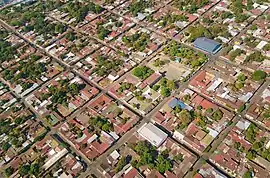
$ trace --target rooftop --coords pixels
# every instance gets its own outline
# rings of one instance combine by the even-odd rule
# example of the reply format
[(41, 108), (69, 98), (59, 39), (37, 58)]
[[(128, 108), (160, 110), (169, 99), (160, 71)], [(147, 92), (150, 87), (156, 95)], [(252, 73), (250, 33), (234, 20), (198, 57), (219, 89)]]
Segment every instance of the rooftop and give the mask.
[(221, 44), (213, 40), (209, 39), (205, 37), (199, 37), (201, 38), (197, 38), (194, 42), (193, 45), (198, 48), (209, 53), (214, 54), (218, 52), (221, 48)]
[(138, 131), (139, 134), (153, 145), (157, 147), (159, 147), (166, 139), (168, 135), (160, 129), (153, 124), (151, 123), (147, 123), (143, 125)]

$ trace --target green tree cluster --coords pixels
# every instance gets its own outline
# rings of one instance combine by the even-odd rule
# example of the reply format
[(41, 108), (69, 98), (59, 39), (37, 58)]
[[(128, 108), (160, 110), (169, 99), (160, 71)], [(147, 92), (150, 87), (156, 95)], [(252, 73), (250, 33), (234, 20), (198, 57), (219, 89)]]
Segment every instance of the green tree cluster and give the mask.
[(129, 36), (123, 36), (122, 39), (123, 43), (127, 46), (133, 49), (134, 50), (141, 51), (141, 52), (145, 50), (150, 39), (150, 35), (146, 33), (138, 33), (138, 32), (134, 34)]
[(264, 51), (270, 51), (270, 43), (267, 43), (263, 48)]
[(137, 145), (132, 145), (132, 148), (140, 157), (139, 161), (134, 163), (135, 162), (131, 163), (136, 167), (139, 167), (144, 165), (148, 165), (150, 168), (154, 168), (162, 174), (166, 172), (167, 170), (171, 170), (173, 166), (172, 161), (169, 159), (168, 150), (166, 150), (160, 153), (157, 152), (156, 148), (146, 141), (140, 141), (135, 144)]
[(163, 27), (165, 27), (171, 25), (176, 22), (181, 21), (188, 21), (188, 17), (184, 15), (170, 14), (166, 14), (166, 15), (158, 17), (158, 18), (153, 20), (154, 22)]
[(132, 72), (133, 75), (143, 80), (145, 79), (154, 73), (154, 71), (148, 67), (144, 66), (139, 66), (135, 68), (134, 68)]
[(258, 130), (258, 129), (252, 122), (246, 131), (246, 135), (245, 133), (246, 138), (250, 143), (254, 143), (256, 141), (256, 137)]
[(0, 38), (0, 54), (1, 52), (0, 58), (0, 62), (2, 63), (6, 61), (8, 61), (14, 59), (15, 55), (17, 54), (16, 47), (17, 46), (13, 46), (10, 42), (6, 41), (2, 38)]
[(197, 10), (201, 8), (210, 3), (210, 1), (208, 0), (199, 0), (201, 1), (193, 0), (177, 0), (173, 2), (173, 5), (178, 8), (182, 11), (185, 11), (192, 14), (197, 12)]
[(117, 172), (121, 171), (124, 167), (125, 166), (128, 164), (128, 160), (126, 156), (125, 156), (121, 157), (121, 158), (117, 163), (115, 170), (115, 172)]
[(99, 39), (104, 40), (107, 36), (108, 38), (108, 36), (111, 32), (111, 31), (103, 26), (103, 24), (98, 24), (97, 31), (97, 35)]
[(97, 63), (95, 67), (92, 72), (92, 73), (96, 73), (98, 76), (102, 77), (107, 75), (113, 72), (114, 71), (118, 71), (123, 64), (123, 61), (119, 59), (112, 59), (111, 61), (109, 57), (104, 55), (101, 55), (97, 57)]
[(40, 158), (36, 158), (38, 159), (36, 160), (30, 164), (24, 164), (19, 167), (19, 174), (22, 176), (26, 176), (28, 177), (33, 176), (37, 177), (41, 172), (42, 170), (42, 166), (44, 163), (45, 159), (41, 157)]
[(46, 95), (46, 97), (47, 97), (51, 96), (51, 100), (53, 104), (53, 106), (56, 106), (58, 104), (62, 104), (67, 105), (67, 102), (70, 97), (78, 95), (80, 90), (81, 90), (86, 86), (83, 84), (74, 83), (70, 84), (69, 85), (68, 80), (63, 80), (59, 81), (59, 86), (55, 86), (53, 85), (48, 88), (48, 92), (49, 91)]
[(138, 12), (143, 13), (146, 8), (149, 8), (153, 6), (153, 4), (152, 0), (135, 0), (137, 1), (132, 1), (132, 2), (129, 6), (128, 8), (130, 12), (131, 12), (133, 16), (137, 16), (138, 13), (140, 13)]
[(113, 124), (109, 122), (107, 118), (99, 117), (101, 116), (97, 116), (95, 117), (91, 117), (89, 120), (89, 122), (90, 126), (100, 129), (106, 132), (109, 132), (114, 130), (113, 128)]
[(177, 88), (176, 83), (174, 81), (166, 79), (167, 78), (162, 78), (159, 83), (160, 83), (161, 87), (161, 95), (165, 97), (166, 97), (170, 96), (171, 92)]
[(96, 3), (91, 2), (88, 4), (83, 3), (85, 2), (79, 1), (72, 1), (67, 4), (67, 5), (63, 7), (63, 11), (69, 13), (70, 16), (74, 18), (75, 18), (77, 23), (83, 21), (86, 16), (87, 15), (89, 11), (93, 13), (98, 14), (105, 10), (101, 6), (94, 4)]
[(248, 56), (247, 55), (246, 61), (250, 62), (254, 61), (259, 62), (265, 61), (264, 60), (266, 57), (263, 56), (261, 52), (257, 51), (252, 53)]
[(169, 45), (164, 48), (164, 49), (165, 54), (167, 54), (174, 60), (179, 57), (181, 58), (188, 59), (185, 62), (186, 65), (190, 65), (192, 68), (196, 68), (202, 65), (207, 59), (206, 55), (200, 52), (196, 52), (193, 50), (192, 49), (181, 46), (180, 44), (174, 41), (173, 41), (169, 43)]
[(265, 79), (267, 76), (267, 74), (262, 70), (256, 70), (252, 75), (252, 79), (256, 81), (260, 81)]
[(134, 84), (126, 82), (122, 82), (120, 88), (118, 90), (119, 93), (123, 93), (122, 92), (127, 90), (132, 91), (136, 90), (136, 86)]
[[(6, 69), (3, 73), (3, 76), (5, 79), (15, 83), (21, 83), (24, 89), (30, 88), (28, 87), (33, 85), (30, 83), (24, 82), (23, 83), (21, 79), (26, 80), (31, 79), (29, 80), (36, 81), (40, 78), (43, 73), (47, 71), (46, 64), (47, 63), (37, 62), (35, 61), (41, 58), (41, 56), (31, 55), (27, 60), (21, 61), (20, 61), (18, 66), (10, 69)], [(23, 86), (24, 84), (25, 86), (25, 87)]]
[(184, 109), (178, 114), (180, 121), (181, 119), (180, 129), (183, 129), (187, 127), (194, 118), (193, 119), (193, 114), (189, 111)]
[(234, 50), (229, 53), (230, 59), (230, 60), (234, 61), (232, 60), (235, 60), (236, 57), (242, 55), (240, 54), (244, 53), (244, 51), (238, 48)]

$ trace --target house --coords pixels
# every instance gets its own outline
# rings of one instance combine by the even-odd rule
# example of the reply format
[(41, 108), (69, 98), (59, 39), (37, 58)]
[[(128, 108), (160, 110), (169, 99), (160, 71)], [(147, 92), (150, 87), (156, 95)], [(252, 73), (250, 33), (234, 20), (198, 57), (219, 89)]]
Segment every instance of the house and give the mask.
[(221, 44), (213, 40), (209, 39), (205, 37), (199, 37), (201, 38), (197, 38), (193, 43), (193, 44), (195, 47), (200, 49), (206, 52), (211, 54), (215, 54), (222, 48)]

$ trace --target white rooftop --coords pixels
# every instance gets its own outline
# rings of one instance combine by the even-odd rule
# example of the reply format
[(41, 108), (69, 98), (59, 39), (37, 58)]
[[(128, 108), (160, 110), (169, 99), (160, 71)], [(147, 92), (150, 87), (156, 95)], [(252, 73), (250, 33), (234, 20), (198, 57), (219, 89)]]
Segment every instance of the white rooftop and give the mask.
[(168, 135), (160, 129), (153, 124), (151, 123), (147, 123), (143, 125), (138, 131), (139, 134), (153, 145), (157, 147), (159, 147), (166, 139)]

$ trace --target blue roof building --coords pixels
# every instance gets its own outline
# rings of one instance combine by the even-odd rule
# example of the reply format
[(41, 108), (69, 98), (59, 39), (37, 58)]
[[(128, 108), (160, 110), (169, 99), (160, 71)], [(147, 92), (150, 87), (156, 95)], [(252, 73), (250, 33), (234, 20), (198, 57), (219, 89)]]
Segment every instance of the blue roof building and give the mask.
[(207, 52), (211, 54), (215, 54), (216, 53), (222, 48), (221, 44), (213, 40), (209, 39), (205, 37), (199, 37), (201, 38), (197, 38), (193, 43), (193, 44), (195, 47)]
[(169, 107), (171, 107), (173, 109), (177, 106), (181, 108), (181, 109), (185, 109), (186, 105), (181, 101), (177, 100), (179, 99), (174, 98), (168, 103)]

